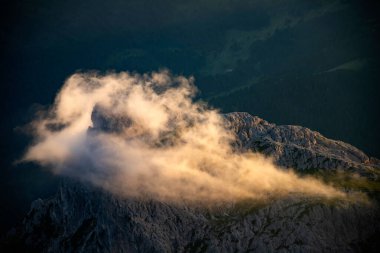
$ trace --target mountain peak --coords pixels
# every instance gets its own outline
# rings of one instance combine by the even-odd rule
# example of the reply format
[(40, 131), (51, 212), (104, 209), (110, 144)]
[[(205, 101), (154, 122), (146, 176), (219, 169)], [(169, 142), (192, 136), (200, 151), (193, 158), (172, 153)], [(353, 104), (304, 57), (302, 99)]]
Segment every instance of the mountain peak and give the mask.
[(276, 125), (268, 122), (256, 116), (243, 112), (236, 112), (232, 113), (224, 114), (226, 121), (227, 127), (233, 130), (237, 137), (236, 147), (246, 150), (250, 150), (262, 153), (273, 158), (277, 164), (281, 166), (298, 170), (313, 170), (317, 169), (328, 170), (335, 170), (339, 169), (355, 171), (360, 174), (368, 176), (376, 177), (377, 173), (371, 174), (373, 167), (380, 168), (380, 163), (376, 159), (368, 157), (364, 152), (349, 144), (341, 141), (328, 139), (318, 132), (309, 129), (305, 127), (292, 125)]
[[(330, 201), (298, 195), (264, 201), (225, 203), (215, 207), (197, 207), (184, 204), (171, 204), (152, 199), (128, 198), (116, 195), (87, 183), (64, 179), (56, 196), (46, 200), (39, 199), (33, 202), (31, 209), (20, 227), (11, 231), (1, 246), (13, 249), (17, 246), (28, 252), (195, 252), (271, 252), (275, 251), (286, 252), (354, 252), (358, 251), (375, 252), (378, 248), (376, 236), (380, 231), (379, 207), (375, 199), (372, 204), (367, 204), (345, 200)], [(226, 126), (236, 133), (237, 139), (234, 145), (236, 149), (251, 150), (273, 157), (274, 161), (284, 167), (306, 172), (316, 169), (323, 171), (335, 171), (340, 169), (348, 173), (355, 172), (376, 183), (378, 172), (378, 160), (374, 159), (370, 160), (364, 153), (352, 146), (343, 142), (328, 139), (319, 133), (303, 127), (290, 125), (278, 126), (244, 112), (223, 114)]]

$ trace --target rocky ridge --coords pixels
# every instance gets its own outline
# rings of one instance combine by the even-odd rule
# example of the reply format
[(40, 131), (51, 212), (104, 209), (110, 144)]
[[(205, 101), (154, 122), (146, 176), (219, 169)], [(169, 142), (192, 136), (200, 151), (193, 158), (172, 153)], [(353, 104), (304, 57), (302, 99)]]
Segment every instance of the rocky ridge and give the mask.
[[(29, 252), (275, 252), (374, 252), (378, 246), (376, 236), (380, 230), (378, 202), (368, 205), (337, 200), (329, 201), (301, 196), (292, 196), (286, 199), (276, 199), (263, 203), (233, 203), (212, 208), (205, 208), (138, 199), (123, 199), (90, 185), (65, 179), (55, 197), (47, 200), (36, 200), (21, 226), (10, 232), (3, 246), (13, 248), (17, 245), (22, 250)], [(277, 126), (245, 113), (225, 114), (226, 124), (239, 136), (235, 146), (240, 149), (249, 149), (271, 155), (276, 162), (282, 166), (302, 170), (316, 169), (356, 171), (374, 181), (378, 172), (378, 163), (351, 145), (341, 142), (327, 139), (320, 134), (299, 126)]]
[(317, 132), (301, 126), (287, 125), (282, 125), (278, 126), (268, 122), (258, 117), (242, 112), (225, 114), (227, 125), (237, 134), (237, 142), (234, 144), (240, 149), (250, 150), (262, 153), (271, 157), (281, 166), (298, 170), (334, 170), (341, 169), (354, 171), (367, 176), (376, 177), (376, 173), (371, 173), (376, 168), (380, 168), (380, 163), (378, 159), (368, 156), (363, 152), (350, 144), (335, 140), (329, 139)]

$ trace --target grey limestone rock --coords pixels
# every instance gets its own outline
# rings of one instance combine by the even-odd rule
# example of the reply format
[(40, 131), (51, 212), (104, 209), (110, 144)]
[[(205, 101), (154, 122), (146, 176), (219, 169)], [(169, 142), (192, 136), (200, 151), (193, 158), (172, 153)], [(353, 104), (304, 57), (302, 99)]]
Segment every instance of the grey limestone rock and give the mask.
[[(275, 199), (262, 203), (237, 203), (223, 204), (215, 208), (163, 203), (158, 201), (132, 198), (124, 199), (91, 185), (69, 179), (63, 179), (58, 193), (50, 199), (34, 201), (30, 210), (21, 226), (11, 231), (4, 245), (9, 248), (16, 247), (27, 252), (375, 252), (378, 246), (377, 234), (380, 230), (379, 208), (376, 201), (370, 205), (338, 201), (325, 201), (320, 199), (302, 196), (291, 196), (285, 199)], [(373, 180), (376, 174), (367, 171), (378, 171), (379, 161), (369, 157), (355, 147), (345, 143), (328, 139), (318, 133), (299, 126), (277, 126), (257, 117), (244, 113), (231, 113), (224, 115), (226, 123), (236, 134), (239, 140), (234, 144), (238, 149), (258, 151), (273, 157), (276, 162), (282, 166), (302, 170), (318, 169), (327, 170), (341, 169), (358, 172)]]
[(343, 142), (329, 139), (317, 132), (301, 126), (285, 125), (278, 126), (268, 122), (258, 117), (242, 112), (224, 114), (227, 126), (235, 132), (237, 136), (237, 142), (234, 144), (240, 149), (251, 150), (262, 153), (273, 158), (278, 164), (284, 167), (290, 167), (299, 170), (334, 170), (338, 169), (349, 170), (368, 176), (376, 177), (377, 173), (370, 173), (375, 168), (380, 168), (380, 164), (378, 159), (369, 157), (361, 151), (353, 146)]

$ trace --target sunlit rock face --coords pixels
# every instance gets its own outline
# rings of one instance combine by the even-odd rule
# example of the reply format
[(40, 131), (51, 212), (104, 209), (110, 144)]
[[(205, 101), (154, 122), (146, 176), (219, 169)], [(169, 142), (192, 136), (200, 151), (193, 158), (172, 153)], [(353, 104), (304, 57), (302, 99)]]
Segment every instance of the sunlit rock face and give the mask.
[[(209, 206), (197, 206), (178, 203), (174, 204), (140, 198), (123, 198), (89, 184), (68, 179), (64, 179), (59, 190), (54, 198), (46, 200), (36, 200), (21, 226), (10, 232), (7, 239), (3, 241), (3, 246), (34, 252), (267, 252), (376, 252), (377, 243), (376, 236), (380, 229), (379, 205), (373, 199), (370, 204), (356, 201), (334, 200), (296, 195), (283, 198), (252, 202), (239, 202)], [(245, 113), (231, 113), (225, 115), (226, 125), (234, 131), (238, 137), (235, 147), (239, 149), (251, 149), (272, 156), (275, 161), (282, 166), (302, 170), (318, 169), (325, 170), (335, 170), (339, 168), (348, 171), (355, 171), (375, 181), (378, 170), (376, 166), (363, 152), (348, 144), (327, 139), (320, 134), (299, 126), (277, 126)], [(110, 125), (105, 118), (93, 115), (97, 122), (94, 127), (109, 131)]]
[(274, 158), (279, 165), (286, 167), (294, 168), (298, 170), (313, 170), (317, 169), (328, 170), (334, 170), (338, 169), (351, 170), (361, 174), (376, 177), (376, 175), (370, 173), (373, 167), (380, 168), (380, 164), (375, 158), (371, 158), (358, 149), (349, 144), (340, 141), (328, 139), (319, 133), (301, 126), (285, 125), (278, 126), (268, 122), (258, 117), (245, 113), (238, 112), (226, 114), (225, 117), (229, 126), (238, 136), (236, 145), (240, 148), (247, 149), (263, 153)]

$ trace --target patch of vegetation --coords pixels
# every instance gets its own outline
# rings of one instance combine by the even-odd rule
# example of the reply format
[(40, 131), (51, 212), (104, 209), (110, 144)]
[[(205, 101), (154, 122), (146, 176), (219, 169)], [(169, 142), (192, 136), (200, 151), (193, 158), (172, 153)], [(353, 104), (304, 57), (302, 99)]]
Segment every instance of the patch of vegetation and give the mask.
[[(377, 176), (377, 179), (368, 178), (359, 174), (355, 172), (339, 170), (333, 170), (329, 171), (325, 170), (314, 169), (306, 172), (301, 173), (302, 176), (311, 176), (316, 178), (327, 184), (339, 189), (346, 191), (350, 191), (366, 193), (369, 197), (373, 199), (380, 200), (379, 196), (380, 190), (380, 181)], [(376, 174), (376, 171), (372, 172)]]
[(316, 170), (312, 175), (326, 183), (330, 184), (336, 187), (351, 190), (357, 190), (367, 192), (380, 192), (380, 180), (373, 180), (362, 176), (357, 173), (349, 172), (340, 170), (332, 171), (320, 170)]

